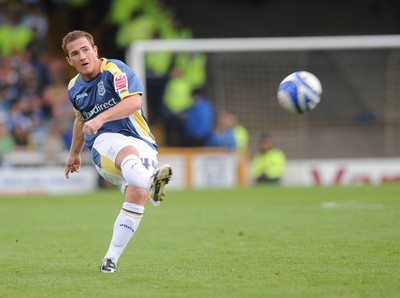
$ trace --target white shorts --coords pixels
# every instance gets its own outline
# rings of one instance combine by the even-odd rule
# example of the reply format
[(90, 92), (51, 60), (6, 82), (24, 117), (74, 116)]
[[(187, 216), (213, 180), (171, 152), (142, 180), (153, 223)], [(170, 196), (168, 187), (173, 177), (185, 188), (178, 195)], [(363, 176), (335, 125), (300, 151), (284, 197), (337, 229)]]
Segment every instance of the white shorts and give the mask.
[(116, 157), (120, 150), (128, 146), (134, 146), (138, 152), (143, 164), (151, 175), (158, 166), (157, 156), (158, 152), (152, 148), (145, 142), (139, 139), (133, 137), (129, 137), (116, 133), (103, 133), (96, 138), (91, 151), (92, 161), (100, 175), (112, 184), (121, 186), (122, 191), (126, 187), (127, 183), (122, 176), (120, 171), (115, 167), (115, 163)]

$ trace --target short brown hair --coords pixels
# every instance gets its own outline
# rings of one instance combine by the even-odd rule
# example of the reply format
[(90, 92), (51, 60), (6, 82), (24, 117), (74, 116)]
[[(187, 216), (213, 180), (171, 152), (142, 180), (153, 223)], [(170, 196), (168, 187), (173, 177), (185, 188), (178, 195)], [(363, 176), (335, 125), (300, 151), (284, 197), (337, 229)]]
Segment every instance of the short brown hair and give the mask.
[(67, 51), (66, 46), (70, 43), (82, 37), (85, 37), (89, 41), (93, 48), (95, 45), (93, 36), (89, 33), (84, 31), (76, 30), (68, 33), (62, 40), (62, 48), (67, 56), (70, 54)]

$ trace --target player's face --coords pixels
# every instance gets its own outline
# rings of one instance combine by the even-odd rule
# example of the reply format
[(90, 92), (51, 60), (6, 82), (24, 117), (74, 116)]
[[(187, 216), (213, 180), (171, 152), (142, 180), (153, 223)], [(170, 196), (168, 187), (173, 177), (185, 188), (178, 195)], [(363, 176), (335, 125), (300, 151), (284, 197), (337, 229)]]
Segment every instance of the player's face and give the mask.
[(67, 62), (77, 70), (82, 76), (87, 81), (91, 80), (96, 77), (99, 72), (100, 72), (101, 60), (98, 59), (98, 51), (96, 46), (92, 46), (88, 40), (84, 36), (67, 44), (66, 48), (68, 52)]

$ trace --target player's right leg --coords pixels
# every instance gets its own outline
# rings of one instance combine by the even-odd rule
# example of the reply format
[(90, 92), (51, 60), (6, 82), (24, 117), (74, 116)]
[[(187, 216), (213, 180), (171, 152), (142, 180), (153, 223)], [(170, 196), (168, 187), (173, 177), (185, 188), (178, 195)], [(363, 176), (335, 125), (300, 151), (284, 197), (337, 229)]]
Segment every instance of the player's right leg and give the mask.
[(155, 171), (152, 177), (152, 181), (151, 186), (149, 192), (149, 196), (151, 200), (155, 202), (155, 205), (157, 205), (163, 200), (165, 195), (164, 193), (164, 189), (165, 185), (167, 185), (171, 179), (172, 175), (172, 168), (169, 164), (165, 164)]
[(122, 170), (121, 171), (122, 175), (126, 182), (126, 183), (149, 191), (149, 199), (153, 205), (158, 206), (165, 196), (164, 192), (164, 188), (169, 182), (172, 176), (172, 169), (170, 165), (166, 164), (159, 168), (158, 169), (157, 155), (157, 151), (152, 148), (142, 141), (137, 139), (131, 139), (132, 146), (125, 147), (117, 154), (115, 165)]

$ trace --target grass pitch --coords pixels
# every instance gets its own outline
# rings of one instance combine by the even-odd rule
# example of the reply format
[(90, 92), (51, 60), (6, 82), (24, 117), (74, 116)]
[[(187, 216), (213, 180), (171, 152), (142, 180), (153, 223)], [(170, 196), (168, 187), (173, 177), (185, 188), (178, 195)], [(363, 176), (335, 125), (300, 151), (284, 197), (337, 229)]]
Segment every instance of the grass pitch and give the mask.
[(106, 190), (90, 194), (67, 196), (6, 197), (0, 199), (0, 297), (246, 297), (400, 297), (400, 185), (379, 186), (295, 188), (259, 187), (225, 190), (183, 191), (169, 191), (165, 202), (158, 208), (148, 204), (140, 227), (119, 261), (120, 274), (100, 274), (98, 267), (110, 241), (112, 227), (122, 202), (122, 195), (116, 190)]

